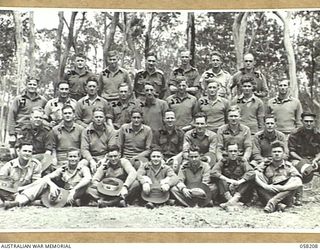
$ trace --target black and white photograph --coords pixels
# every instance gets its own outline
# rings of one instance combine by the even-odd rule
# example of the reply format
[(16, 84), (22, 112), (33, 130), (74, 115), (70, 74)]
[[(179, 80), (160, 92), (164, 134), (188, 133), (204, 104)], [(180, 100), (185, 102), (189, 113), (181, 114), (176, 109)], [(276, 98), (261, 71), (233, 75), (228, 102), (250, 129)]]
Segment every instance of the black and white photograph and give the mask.
[(40, 8), (0, 8), (0, 232), (82, 231), (101, 232), (306, 232), (319, 233), (320, 172), (320, 9), (222, 10), (169, 10), (60, 9)]

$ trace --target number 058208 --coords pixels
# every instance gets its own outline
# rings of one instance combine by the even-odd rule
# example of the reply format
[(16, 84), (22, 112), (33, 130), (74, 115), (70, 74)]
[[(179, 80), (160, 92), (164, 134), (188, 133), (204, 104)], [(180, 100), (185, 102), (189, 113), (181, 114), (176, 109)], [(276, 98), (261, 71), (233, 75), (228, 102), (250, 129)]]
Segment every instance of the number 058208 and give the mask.
[(300, 244), (300, 248), (305, 249), (317, 249), (318, 248), (318, 244), (314, 244), (302, 243), (304, 244)]

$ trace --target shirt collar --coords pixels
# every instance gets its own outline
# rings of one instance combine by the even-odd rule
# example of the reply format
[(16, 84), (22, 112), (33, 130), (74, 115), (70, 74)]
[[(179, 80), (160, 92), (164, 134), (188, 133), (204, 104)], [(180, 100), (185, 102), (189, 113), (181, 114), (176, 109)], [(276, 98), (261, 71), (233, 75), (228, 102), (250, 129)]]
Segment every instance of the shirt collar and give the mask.
[[(197, 137), (197, 135), (196, 128), (194, 128), (191, 133), (193, 135), (191, 136)], [(210, 131), (207, 129), (206, 128), (204, 135), (207, 137), (211, 136), (210, 135)]]
[(223, 74), (223, 70), (221, 68), (220, 71), (217, 73), (213, 72), (213, 71), (214, 70), (210, 69), (206, 72), (212, 74), (215, 76), (217, 76)]

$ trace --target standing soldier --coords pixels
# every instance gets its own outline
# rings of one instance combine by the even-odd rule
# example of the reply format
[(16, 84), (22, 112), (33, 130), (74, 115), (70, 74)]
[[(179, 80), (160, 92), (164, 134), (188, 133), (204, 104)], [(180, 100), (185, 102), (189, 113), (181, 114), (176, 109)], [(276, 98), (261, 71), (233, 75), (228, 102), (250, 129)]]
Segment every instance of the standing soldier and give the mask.
[(188, 50), (185, 50), (181, 51), (180, 56), (181, 65), (173, 70), (170, 75), (169, 85), (170, 93), (173, 94), (177, 92), (177, 84), (179, 77), (183, 76), (186, 78), (187, 86), (188, 84), (187, 91), (188, 93), (194, 95), (198, 95), (199, 93), (200, 87), (199, 82), (200, 76), (198, 70), (194, 67), (190, 65), (191, 55), (190, 57), (190, 53)]
[(99, 91), (101, 92), (101, 96), (107, 100), (109, 102), (117, 102), (119, 99), (119, 95), (118, 91), (119, 85), (123, 83), (127, 83), (131, 90), (132, 87), (131, 82), (128, 71), (118, 65), (119, 56), (117, 51), (109, 51), (107, 54), (107, 58), (108, 66), (100, 73), (99, 78)]
[(62, 120), (62, 107), (66, 105), (70, 105), (75, 109), (77, 101), (71, 98), (70, 97), (70, 91), (69, 84), (65, 81), (60, 81), (57, 86), (58, 92), (58, 97), (52, 99), (48, 101), (45, 107), (45, 115), (47, 116), (48, 120), (50, 123), (51, 127), (58, 125)]
[(231, 101), (231, 105), (236, 105), (240, 107), (241, 117), (240, 122), (250, 128), (252, 134), (254, 134), (263, 128), (264, 106), (263, 102), (258, 97), (253, 94), (255, 89), (254, 80), (253, 78), (243, 77), (241, 81), (241, 88), (242, 94)]
[(26, 123), (30, 123), (30, 116), (31, 112), (34, 107), (39, 107), (44, 108), (47, 102), (47, 100), (36, 92), (39, 86), (39, 79), (28, 77), (26, 83), (26, 88), (24, 92), (13, 99), (12, 105), (10, 106), (8, 114), (8, 132), (10, 137), (9, 142), (11, 146), (15, 146), (14, 145), (17, 139), (17, 134), (20, 130), (22, 125), (25, 125)]
[(74, 68), (75, 69), (69, 70), (64, 74), (63, 79), (65, 80), (69, 83), (70, 89), (70, 97), (73, 99), (78, 100), (86, 95), (85, 86), (86, 82), (88, 78), (93, 76), (95, 75), (91, 72), (90, 72), (86, 64), (86, 57), (83, 53), (79, 53), (75, 55), (74, 56)]
[[(255, 62), (254, 57), (251, 53), (244, 55), (244, 68), (241, 68), (237, 73), (232, 76), (231, 81), (230, 88), (232, 92), (236, 94), (233, 95), (239, 95), (242, 93), (241, 90), (241, 81), (243, 77), (250, 77), (254, 79), (255, 86), (255, 90), (254, 94), (258, 97), (262, 99), (263, 99), (268, 96), (268, 88), (265, 76), (259, 71), (254, 68)], [(232, 91), (234, 87), (236, 91)]]
[(302, 106), (299, 100), (295, 98), (290, 95), (290, 84), (289, 80), (285, 79), (279, 82), (277, 88), (278, 86), (278, 94), (276, 97), (272, 98), (268, 101), (268, 113), (272, 113), (276, 117), (278, 130), (282, 132), (288, 136), (291, 132), (297, 128), (302, 126), (301, 119), (300, 121), (302, 110)]
[(230, 93), (229, 87), (230, 83), (231, 76), (229, 72), (226, 71), (221, 68), (222, 64), (222, 56), (218, 51), (214, 51), (213, 50), (211, 59), (212, 63), (212, 68), (204, 72), (200, 78), (201, 88), (204, 93), (208, 93), (206, 91), (208, 83), (211, 82), (215, 81), (219, 84), (219, 88), (218, 95), (225, 98), (228, 98)]
[(156, 96), (161, 99), (163, 99), (166, 90), (166, 86), (164, 74), (162, 71), (156, 68), (157, 58), (157, 56), (153, 53), (149, 53), (146, 57), (146, 68), (147, 69), (138, 71), (136, 75), (135, 74), (134, 84), (134, 88), (135, 94), (137, 98), (142, 98), (145, 96), (144, 87), (146, 82), (148, 82), (152, 83), (155, 87), (156, 92)]

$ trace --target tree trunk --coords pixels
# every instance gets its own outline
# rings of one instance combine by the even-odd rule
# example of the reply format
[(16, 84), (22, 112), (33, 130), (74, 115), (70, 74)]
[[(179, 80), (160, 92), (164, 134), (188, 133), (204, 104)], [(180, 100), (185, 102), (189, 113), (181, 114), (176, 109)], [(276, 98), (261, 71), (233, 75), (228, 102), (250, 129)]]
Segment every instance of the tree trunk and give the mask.
[(59, 67), (60, 68), (61, 57), (62, 51), (62, 47), (61, 45), (62, 41), (61, 41), (63, 29), (64, 28), (64, 24), (63, 20), (64, 16), (63, 11), (59, 11), (58, 14), (59, 20), (59, 24), (58, 26), (56, 39), (54, 44), (56, 48), (56, 60), (58, 61)]
[(15, 29), (16, 50), (17, 70), (16, 81), (15, 79), (17, 86), (17, 96), (20, 92), (21, 88), (24, 84), (26, 79), (25, 70), (25, 45), (23, 39), (23, 37), (22, 16), (20, 12), (14, 10), (13, 15), (14, 15)]
[(70, 49), (73, 44), (74, 40), (73, 41), (73, 36), (75, 21), (76, 16), (78, 12), (72, 12), (70, 20), (70, 23), (68, 27), (69, 29), (68, 36), (66, 40), (65, 47), (64, 51), (61, 57), (59, 71), (59, 79), (61, 80), (63, 77), (66, 64)]
[(296, 65), (293, 47), (292, 42), (290, 38), (290, 30), (291, 12), (287, 12), (287, 14), (285, 14), (279, 11), (275, 11), (277, 12), (274, 12), (282, 21), (284, 25), (284, 46), (285, 48), (288, 61), (288, 69), (290, 80), (291, 89), (291, 93), (293, 97), (298, 98), (299, 92), (296, 73)]
[(150, 51), (150, 46), (151, 36), (153, 20), (156, 14), (157, 13), (153, 12), (152, 11), (151, 16), (148, 23), (147, 30), (145, 36), (145, 45), (144, 54), (146, 58), (147, 55)]
[(35, 68), (36, 70), (35, 63), (35, 34), (34, 17), (34, 13), (35, 12), (31, 11), (29, 13), (29, 23), (30, 27), (29, 40), (29, 58), (30, 76), (34, 77), (36, 73)]
[(191, 60), (190, 59), (190, 64), (193, 66), (195, 62), (194, 59), (195, 61), (195, 19), (194, 12), (190, 12), (188, 13), (187, 30), (187, 47), (190, 52)]
[(73, 39), (73, 43), (72, 45), (74, 49), (75, 53), (77, 53), (81, 51), (81, 52), (84, 51), (84, 47), (83, 45), (80, 49), (77, 42), (77, 40), (79, 33), (81, 30), (83, 26), (86, 19), (86, 12), (82, 12), (82, 17), (81, 22), (78, 29), (75, 32)]
[[(119, 20), (119, 12), (115, 12), (112, 19), (110, 28), (109, 35), (107, 35), (107, 27), (105, 23), (105, 38), (103, 48), (103, 62), (104, 68), (106, 65), (107, 53), (110, 48), (114, 42), (114, 37)], [(107, 17), (106, 13), (105, 15), (105, 19)]]
[(243, 64), (244, 43), (246, 30), (248, 12), (243, 12), (236, 15), (233, 25), (233, 33), (234, 41), (236, 56), (237, 65), (237, 69), (240, 69), (243, 65)]

